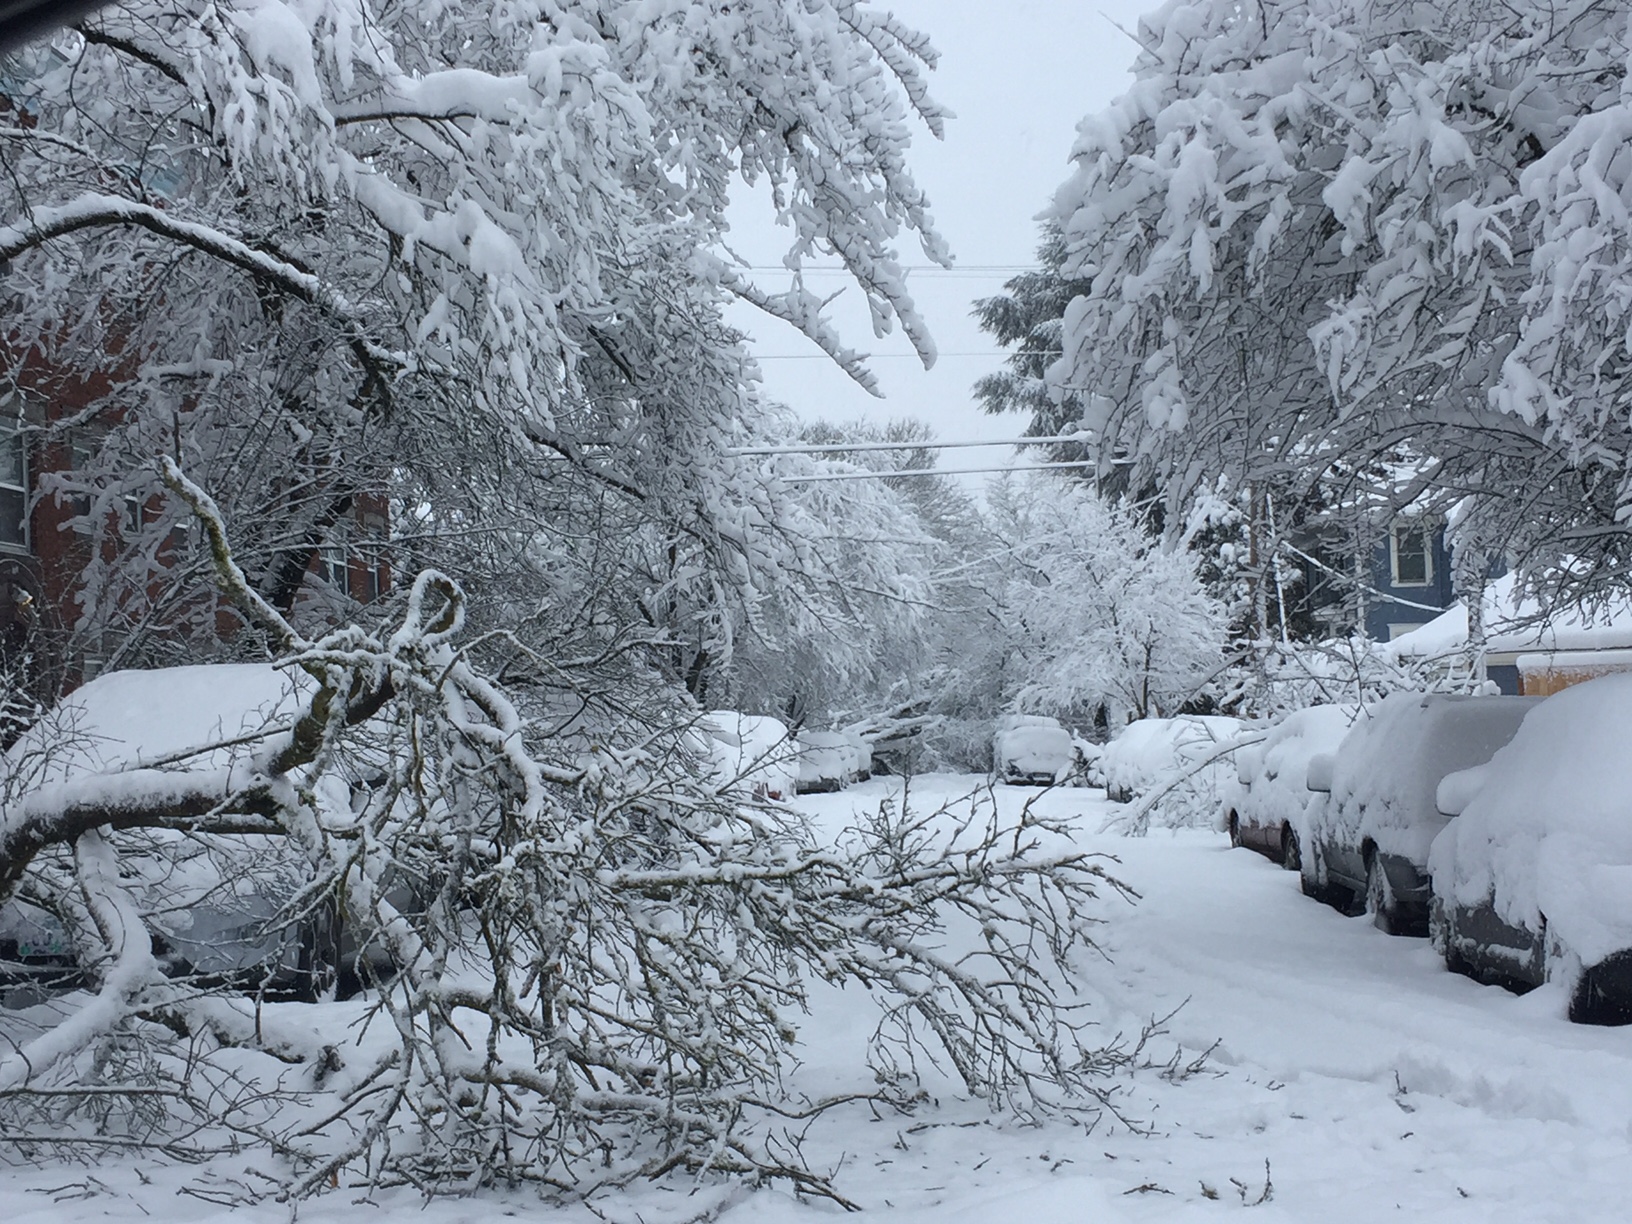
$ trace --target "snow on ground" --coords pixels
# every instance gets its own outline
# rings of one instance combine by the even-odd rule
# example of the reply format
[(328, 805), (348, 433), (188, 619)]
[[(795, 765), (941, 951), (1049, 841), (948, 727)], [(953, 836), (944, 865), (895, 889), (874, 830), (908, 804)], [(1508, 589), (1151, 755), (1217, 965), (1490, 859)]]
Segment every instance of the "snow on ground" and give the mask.
[[(1447, 973), (1422, 940), (1392, 938), (1301, 897), (1296, 876), (1206, 830), (1160, 831), (1140, 840), (1097, 835), (1107, 810), (1100, 791), (1057, 789), (1035, 799), (1041, 810), (1072, 819), (1087, 846), (1119, 856), (1118, 874), (1143, 895), (1136, 905), (1107, 897), (1100, 937), (1110, 960), (1091, 969), (1106, 1041), (1177, 1009), (1152, 1047), (1154, 1066), (1121, 1079), (1120, 1108), (1150, 1124), (1148, 1136), (1117, 1127), (1026, 1126), (957, 1099), (942, 1086), (915, 1116), (874, 1115), (867, 1107), (831, 1114), (806, 1130), (803, 1151), (817, 1168), (838, 1168), (839, 1187), (882, 1224), (1217, 1220), (1244, 1213), (1256, 1221), (1621, 1221), (1632, 1198), (1632, 1030), (1576, 1027), (1563, 1020), (1564, 998), (1545, 989), (1522, 999)], [(298, 1207), (301, 1221), (352, 1224), (401, 1209), (430, 1224), (536, 1217), (569, 1223), (672, 1224), (704, 1216), (731, 1224), (811, 1224), (844, 1216), (835, 1204), (801, 1202), (785, 1191), (642, 1186), (572, 1209), (545, 1208), (526, 1190), (422, 1203), (408, 1191), (342, 1190)], [(201, 1169), (118, 1155), (97, 1166), (13, 1166), (0, 1176), (0, 1203), (10, 1224), (75, 1224), (85, 1221), (218, 1221), (226, 1209), (176, 1189), (199, 1178)], [(834, 992), (820, 999), (806, 1027), (806, 1060), (791, 1084), (814, 1095), (859, 1085), (851, 1056), (873, 1023), (864, 1000)], [(878, 779), (841, 793), (800, 799), (820, 829), (899, 796), (899, 779)], [(201, 1170), (225, 1192), (256, 1186), (267, 1159), (246, 1153)], [(938, 804), (984, 782), (946, 775), (915, 779), (912, 802)], [(236, 1221), (288, 1221), (290, 1207), (272, 1202), (232, 1213)], [(1040, 792), (1003, 786), (990, 793), (1008, 811)], [(1184, 1069), (1217, 1042), (1194, 1074)]]

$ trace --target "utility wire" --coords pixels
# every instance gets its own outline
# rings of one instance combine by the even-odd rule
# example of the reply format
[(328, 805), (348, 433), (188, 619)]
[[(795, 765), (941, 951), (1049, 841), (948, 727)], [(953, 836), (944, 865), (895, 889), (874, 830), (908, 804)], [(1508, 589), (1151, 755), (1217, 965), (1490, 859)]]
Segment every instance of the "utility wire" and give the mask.
[(1043, 445), (1091, 441), (1086, 435), (1072, 434), (1044, 437), (1026, 437), (985, 441), (980, 440), (876, 442), (875, 441), (825, 444), (802, 444), (744, 447), (727, 449), (726, 454), (732, 456), (816, 454), (874, 451), (933, 450), (971, 447)]
[[(1064, 354), (1058, 351), (1046, 350), (1024, 350), (1019, 351), (964, 352), (936, 353), (937, 358), (980, 358), (984, 359), (1007, 358), (1018, 356), (1041, 356), (1056, 357)], [(832, 361), (831, 357), (824, 353), (802, 354), (753, 354), (756, 361), (778, 360), (813, 360)], [(917, 353), (877, 353), (861, 355), (861, 360), (866, 361), (885, 359), (904, 359), (921, 360)]]
[(1097, 467), (1097, 461), (1085, 460), (1036, 464), (950, 469), (936, 468), (813, 474), (784, 476), (780, 479), (787, 484), (829, 481), (876, 479), (889, 479), (918, 476), (954, 476), (987, 473), (1022, 473), (1055, 469)]

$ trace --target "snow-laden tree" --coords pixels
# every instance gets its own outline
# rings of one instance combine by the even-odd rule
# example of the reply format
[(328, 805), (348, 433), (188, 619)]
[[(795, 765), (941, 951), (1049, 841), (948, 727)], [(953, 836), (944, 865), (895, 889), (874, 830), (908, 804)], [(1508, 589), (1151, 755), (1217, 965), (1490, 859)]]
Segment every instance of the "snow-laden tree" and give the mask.
[[(903, 420), (885, 424), (812, 422), (790, 433), (789, 447), (833, 447), (813, 455), (765, 456), (766, 468), (788, 483), (790, 511), (784, 525), (810, 553), (809, 569), (828, 576), (823, 592), (791, 584), (767, 593), (739, 639), (723, 687), (743, 709), (767, 711), (800, 722), (865, 722), (870, 735), (885, 735), (902, 711), (914, 726), (937, 683), (937, 650), (969, 604), (955, 569), (984, 531), (978, 508), (950, 477), (929, 474), (936, 462), (934, 451), (911, 444), (932, 441), (931, 431), (922, 422)], [(897, 480), (883, 474), (898, 471), (915, 473)]]
[[(230, 650), (288, 671), (292, 706), (243, 736), (61, 776), (45, 748), (9, 759), (0, 817), (0, 904), (17, 895), (51, 913), (71, 941), (82, 987), (9, 1028), (0, 1069), (6, 1135), (180, 1145), (253, 1139), (275, 1153), (295, 1189), (323, 1187), (338, 1170), (436, 1185), (515, 1176), (575, 1189), (674, 1169), (780, 1175), (825, 1188), (770, 1131), (782, 1094), (800, 1009), (817, 979), (877, 992), (892, 1036), (933, 1041), (973, 1094), (1031, 1109), (1067, 1106), (1101, 1063), (1052, 992), (1087, 930), (1095, 864), (1016, 830), (890, 813), (823, 844), (792, 813), (709, 783), (689, 688), (763, 611), (825, 617), (856, 593), (830, 581), (805, 530), (824, 504), (737, 447), (777, 436), (751, 392), (753, 369), (721, 309), (739, 295), (797, 323), (866, 383), (796, 271), (805, 255), (838, 256), (858, 281), (879, 331), (898, 325), (930, 357), (893, 245), (915, 235), (931, 259), (945, 256), (903, 161), (911, 116), (940, 125), (921, 76), (928, 43), (860, 0), (566, 0), (445, 6), (132, 0), (5, 64), (0, 189), (4, 375), (41, 453), (72, 454), (47, 495), (70, 501), (91, 541), (79, 579), (81, 647), (108, 661), (201, 659)], [(371, 988), (346, 1039), (220, 975), (170, 972), (154, 936), (176, 922), (180, 865), (206, 859), (227, 892), (266, 872), (267, 930), (345, 932), (303, 963), (310, 988), (348, 968)], [(396, 594), (359, 611), (310, 569), (367, 499), (387, 504)], [(790, 290), (756, 287), (721, 254), (726, 202), (746, 180), (790, 229)], [(937, 925), (957, 911), (983, 934), (982, 956), (953, 964), (936, 953)], [(879, 1061), (880, 1096), (905, 1104), (912, 1056), (899, 1044)], [(878, 576), (881, 556), (839, 576)]]
[(1114, 727), (1130, 719), (1173, 714), (1198, 697), (1223, 666), (1226, 630), (1224, 612), (1200, 585), (1192, 556), (1182, 548), (1164, 547), (1127, 507), (1108, 503), (1079, 484), (1047, 478), (1004, 482), (993, 489), (992, 508), (995, 532), (1012, 543), (1000, 615), (1005, 623), (1004, 695), (1010, 708), (1089, 721), (1102, 711)]
[[(200, 515), (224, 591), (276, 643), (289, 679), (262, 726), (229, 726), (156, 760), (112, 745), (73, 745), (73, 726), (52, 727), (9, 756), (0, 826), (0, 903), (21, 896), (66, 928), (83, 982), (50, 1006), (4, 1020), (0, 1097), (8, 1132), (44, 1143), (150, 1143), (181, 1153), (248, 1139), (281, 1159), (294, 1192), (323, 1187), (337, 1174), (409, 1179), (428, 1187), (494, 1177), (534, 1179), (578, 1192), (675, 1169), (788, 1178), (817, 1193), (837, 1193), (775, 1135), (776, 1119), (833, 1103), (786, 1101), (779, 1080), (798, 1039), (797, 1017), (818, 981), (874, 992), (882, 1006), (875, 1100), (908, 1104), (914, 1051), (930, 1041), (974, 1095), (1029, 1111), (1094, 1106), (1094, 1076), (1115, 1063), (1082, 1044), (1082, 1022), (1056, 993), (1087, 933), (1100, 866), (1031, 815), (1015, 828), (889, 810), (820, 842), (791, 810), (700, 785), (697, 735), (631, 720), (609, 728), (529, 717), (468, 657), (463, 589), (430, 569), (413, 583), (401, 623), (384, 634), (348, 626), (308, 639), (252, 590), (211, 500), (167, 459), (164, 479)], [(292, 966), (278, 955), (229, 975), (162, 964), (153, 931), (175, 929), (177, 907), (237, 895), (250, 878), (268, 930), (343, 930), (343, 962), (371, 992), (322, 1014), (346, 1033), (320, 1027), (303, 1004), (271, 1002), (268, 984)], [(943, 922), (957, 914), (984, 932), (982, 955), (954, 960), (938, 952)], [(321, 940), (306, 943), (298, 973), (319, 990)], [(195, 887), (200, 849), (215, 862), (213, 883)]]
[(471, 508), (472, 471), (498, 461), (596, 483), (634, 505), (630, 512), (705, 545), (727, 589), (792, 567), (784, 549), (755, 532), (778, 514), (775, 492), (722, 453), (755, 426), (746, 355), (719, 312), (739, 295), (805, 328), (864, 383), (869, 376), (822, 319), (820, 299), (799, 282), (779, 292), (753, 285), (718, 254), (730, 190), (769, 190), (771, 209), (791, 229), (790, 267), (809, 254), (837, 255), (857, 277), (880, 331), (900, 323), (927, 361), (932, 355), (891, 244), (914, 230), (932, 259), (945, 256), (903, 161), (911, 112), (938, 130), (941, 116), (923, 90), (924, 39), (864, 5), (557, 3), (380, 10), (344, 0), (319, 6), (134, 4), (107, 11), (11, 65), (5, 91), (17, 121), (0, 135), (8, 171), (0, 196), (0, 257), (9, 259), (7, 369), (33, 399), (85, 405), (69, 419), (47, 412), (52, 433), (98, 454), (56, 491), (88, 498), (85, 526), (111, 540), (90, 551), (88, 627), (131, 630), (181, 619), (212, 627), (215, 610), (186, 597), (154, 609), (154, 591), (175, 592), (172, 527), (186, 518), (138, 460), (168, 452), (220, 497), (249, 572), (274, 607), (294, 611), (311, 556), (370, 490), (435, 507), (434, 525), (456, 533), (507, 515), (521, 523), (554, 516), (562, 498), (535, 512), (522, 498)]
[(1373, 482), (1405, 447), (1419, 459), (1383, 497), (1397, 506), (1426, 497), (1463, 504), (1457, 519), (1473, 581), (1491, 556), (1505, 551), (1532, 564), (1585, 555), (1594, 582), (1611, 570), (1623, 547), (1616, 512), (1623, 441), (1614, 410), (1616, 251), (1624, 246), (1617, 125), (1628, 50), (1626, 5), (1543, 0), (1497, 6), (1474, 3), (1197, 3), (1174, 0), (1143, 21), (1134, 87), (1080, 127), (1075, 172), (1054, 203), (1066, 250), (1064, 273), (1092, 284), (1064, 313), (1064, 357), (1051, 373), (1056, 395), (1081, 397), (1107, 457), (1131, 457), (1178, 501), (1222, 471), (1242, 480), (1310, 485), (1340, 465)]

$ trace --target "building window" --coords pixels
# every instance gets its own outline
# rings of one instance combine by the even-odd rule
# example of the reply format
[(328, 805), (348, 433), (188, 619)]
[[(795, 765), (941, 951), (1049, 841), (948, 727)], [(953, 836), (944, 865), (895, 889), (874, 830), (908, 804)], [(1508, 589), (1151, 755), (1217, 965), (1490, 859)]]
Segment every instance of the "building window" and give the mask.
[(1396, 524), (1391, 533), (1391, 559), (1392, 581), (1395, 586), (1429, 586), (1433, 581), (1433, 572), (1430, 529), (1422, 523)]
[(28, 496), (26, 442), (17, 420), (12, 417), (0, 417), (0, 548), (13, 551), (26, 551), (28, 545), (27, 516)]
[(363, 581), (361, 594), (364, 602), (371, 602), (380, 598), (387, 592), (389, 580), (389, 563), (387, 553), (388, 521), (385, 515), (376, 512), (366, 511), (360, 517), (363, 537), (359, 549)]
[(350, 592), (347, 542), (342, 528), (338, 526), (331, 529), (328, 540), (319, 547), (317, 562), (317, 574), (341, 594), (349, 597)]

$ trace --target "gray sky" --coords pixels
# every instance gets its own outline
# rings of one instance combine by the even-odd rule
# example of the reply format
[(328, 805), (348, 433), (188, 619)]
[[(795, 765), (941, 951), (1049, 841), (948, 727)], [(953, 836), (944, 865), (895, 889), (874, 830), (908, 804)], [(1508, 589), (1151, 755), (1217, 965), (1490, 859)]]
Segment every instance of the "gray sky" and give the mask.
[[(951, 245), (958, 267), (951, 272), (914, 273), (913, 293), (942, 353), (933, 370), (925, 372), (899, 332), (875, 341), (857, 290), (850, 289), (831, 308), (848, 344), (870, 354), (887, 397), (879, 401), (857, 387), (794, 330), (747, 307), (739, 307), (732, 320), (751, 334), (764, 371), (766, 392), (810, 419), (884, 421), (905, 415), (928, 421), (942, 440), (1011, 437), (1024, 433), (1024, 419), (987, 417), (973, 406), (970, 388), (978, 377), (1001, 366), (996, 346), (968, 315), (974, 299), (1000, 292), (1004, 279), (1033, 262), (1038, 232), (1034, 218), (1065, 178), (1077, 122), (1125, 91), (1136, 46), (1117, 26), (1131, 30), (1155, 0), (890, 0), (882, 6), (930, 35), (942, 58), (931, 80), (932, 94), (957, 114), (941, 143), (920, 126), (914, 138), (911, 167), (930, 198), (937, 226)], [(732, 246), (757, 265), (779, 262), (781, 234), (751, 202), (732, 234)], [(1006, 461), (1010, 451), (947, 451), (942, 467), (975, 467)], [(915, 244), (900, 253), (908, 264), (925, 263)], [(842, 279), (817, 274), (807, 278), (813, 288)], [(766, 287), (781, 287), (775, 275), (760, 276)]]

